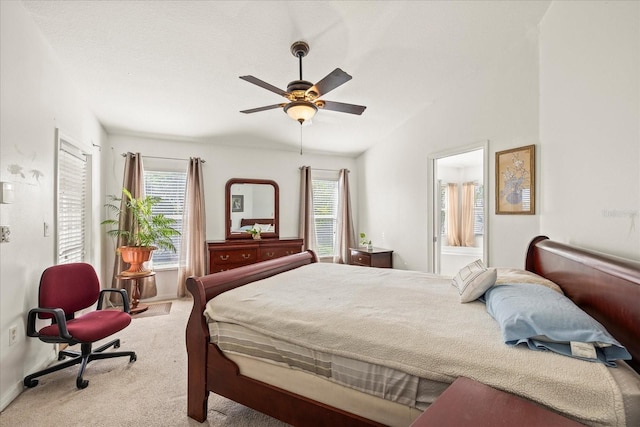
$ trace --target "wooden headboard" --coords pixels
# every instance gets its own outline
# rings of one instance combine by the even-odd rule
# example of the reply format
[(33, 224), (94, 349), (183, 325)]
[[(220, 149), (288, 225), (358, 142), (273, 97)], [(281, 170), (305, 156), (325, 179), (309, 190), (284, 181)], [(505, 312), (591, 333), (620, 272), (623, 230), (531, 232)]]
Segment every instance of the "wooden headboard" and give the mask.
[(570, 246), (550, 240), (545, 236), (538, 236), (531, 241), (527, 252), (526, 269), (551, 280), (560, 286), (566, 295), (586, 312), (602, 324), (632, 355), (634, 359), (626, 362), (640, 373), (640, 262), (628, 260)]
[(240, 227), (244, 226), (258, 224), (273, 224), (275, 219), (271, 218), (242, 218), (241, 220)]

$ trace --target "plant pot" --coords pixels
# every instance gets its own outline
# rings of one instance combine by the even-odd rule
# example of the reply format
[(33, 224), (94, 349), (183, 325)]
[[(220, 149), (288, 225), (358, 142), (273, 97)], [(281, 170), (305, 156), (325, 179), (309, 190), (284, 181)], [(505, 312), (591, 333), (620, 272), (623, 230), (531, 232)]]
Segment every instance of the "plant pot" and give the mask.
[(127, 276), (134, 276), (148, 273), (151, 270), (143, 268), (143, 263), (144, 263), (150, 260), (152, 252), (157, 248), (153, 246), (138, 247), (136, 246), (123, 246), (118, 249), (123, 261), (126, 263), (130, 264), (129, 269), (122, 272), (121, 274)]
[(256, 240), (261, 240), (261, 237), (260, 233), (256, 233), (252, 235), (253, 239)]

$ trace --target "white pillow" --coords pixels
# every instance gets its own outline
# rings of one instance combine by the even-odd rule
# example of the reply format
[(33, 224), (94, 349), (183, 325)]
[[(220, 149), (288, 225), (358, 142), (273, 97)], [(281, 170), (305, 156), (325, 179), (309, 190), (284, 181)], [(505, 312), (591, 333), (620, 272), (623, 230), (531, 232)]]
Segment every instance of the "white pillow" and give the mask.
[(270, 231), (271, 224), (265, 224), (255, 223), (253, 227), (253, 228), (257, 229), (259, 228), (261, 233)]
[(481, 296), (491, 287), (495, 284), (496, 280), (497, 274), (495, 269), (487, 269), (480, 259), (479, 259), (462, 268), (452, 280), (452, 284), (458, 288), (461, 303), (465, 303), (473, 301), (477, 299)]

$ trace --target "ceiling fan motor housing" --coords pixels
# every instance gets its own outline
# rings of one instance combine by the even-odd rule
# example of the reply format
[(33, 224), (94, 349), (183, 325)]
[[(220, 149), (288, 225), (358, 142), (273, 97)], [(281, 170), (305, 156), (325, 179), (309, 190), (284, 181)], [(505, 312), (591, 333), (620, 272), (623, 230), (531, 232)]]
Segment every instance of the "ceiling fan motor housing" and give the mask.
[(312, 100), (317, 98), (318, 94), (312, 90), (307, 94), (307, 90), (313, 86), (313, 83), (303, 80), (294, 80), (287, 85), (287, 92), (292, 95), (289, 99), (293, 101), (296, 100)]

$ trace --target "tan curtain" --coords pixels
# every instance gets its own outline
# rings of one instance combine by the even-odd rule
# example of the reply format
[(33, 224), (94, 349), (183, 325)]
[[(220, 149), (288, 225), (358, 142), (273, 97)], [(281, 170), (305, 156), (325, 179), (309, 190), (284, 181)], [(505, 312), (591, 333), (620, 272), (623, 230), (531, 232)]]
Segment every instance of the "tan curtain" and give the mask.
[(472, 182), (463, 183), (461, 214), (460, 236), (461, 246), (473, 247), (475, 245), (474, 224), (474, 196), (475, 184)]
[(316, 250), (317, 246), (317, 239), (315, 227), (313, 200), (313, 193), (311, 172), (311, 168), (308, 166), (304, 166), (300, 168), (300, 203), (299, 226), (299, 237), (304, 239), (303, 248), (305, 250), (309, 249)]
[(191, 276), (202, 276), (206, 274), (206, 222), (202, 165), (203, 161), (199, 158), (190, 158), (187, 175), (180, 248), (179, 261), (177, 297), (187, 297), (186, 279)]
[[(126, 188), (131, 194), (135, 198), (144, 196), (144, 172), (141, 154), (128, 152), (125, 157), (125, 162), (123, 182), (123, 188)], [(125, 288), (130, 298), (136, 280), (120, 280), (115, 277), (128, 268), (127, 264), (123, 262), (119, 255), (115, 257), (113, 272), (112, 286), (116, 288)], [(155, 276), (152, 276), (138, 280), (141, 294), (140, 299), (153, 297), (157, 295), (157, 290)], [(121, 215), (119, 219), (119, 229), (128, 229), (132, 221), (131, 215)], [(118, 237), (116, 245), (116, 248), (124, 245), (125, 237)], [(124, 211), (126, 202), (124, 194), (121, 194), (123, 198), (120, 209)]]
[(447, 234), (449, 246), (460, 246), (459, 227), (458, 216), (459, 218), (458, 185), (455, 183), (449, 183), (447, 186), (448, 195), (447, 199)]
[(333, 263), (339, 263), (348, 264), (350, 260), (350, 247), (356, 246), (356, 241), (352, 218), (348, 175), (350, 171), (341, 168), (338, 183), (338, 205), (337, 220), (336, 243), (336, 252), (334, 255)]

